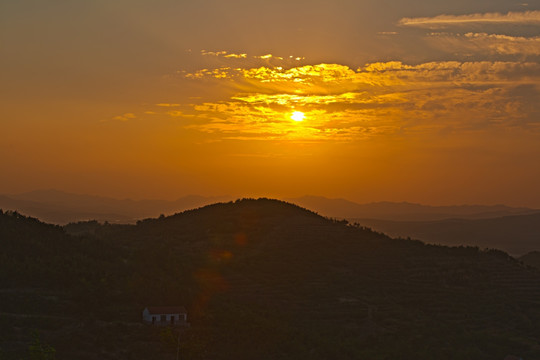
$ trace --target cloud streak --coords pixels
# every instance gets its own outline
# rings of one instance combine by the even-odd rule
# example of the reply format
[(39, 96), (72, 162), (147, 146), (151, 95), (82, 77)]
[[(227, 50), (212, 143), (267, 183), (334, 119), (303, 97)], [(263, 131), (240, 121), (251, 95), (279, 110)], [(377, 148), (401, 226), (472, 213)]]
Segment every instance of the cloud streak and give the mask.
[(113, 117), (112, 120), (121, 121), (123, 122), (131, 120), (136, 118), (136, 115), (133, 113), (124, 113), (124, 114), (116, 116)]
[(480, 13), (464, 15), (440, 15), (433, 17), (403, 18), (397, 24), (401, 26), (429, 28), (433, 29), (451, 26), (461, 26), (471, 24), (531, 24), (540, 25), (540, 11), (526, 11), (522, 12), (509, 12), (505, 14), (497, 13)]
[(465, 51), (504, 55), (515, 55), (536, 56), (540, 56), (540, 37), (518, 37), (498, 34), (476, 33), (469, 32), (463, 35), (457, 34), (431, 34), (437, 40), (433, 43), (442, 50), (459, 51)]

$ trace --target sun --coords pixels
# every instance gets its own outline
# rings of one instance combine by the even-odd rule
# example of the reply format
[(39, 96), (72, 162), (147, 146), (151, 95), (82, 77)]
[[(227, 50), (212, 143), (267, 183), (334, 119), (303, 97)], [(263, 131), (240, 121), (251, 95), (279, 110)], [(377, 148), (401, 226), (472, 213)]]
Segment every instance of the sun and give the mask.
[(302, 112), (298, 111), (294, 111), (291, 115), (291, 119), (298, 122), (303, 121), (305, 117), (305, 114)]

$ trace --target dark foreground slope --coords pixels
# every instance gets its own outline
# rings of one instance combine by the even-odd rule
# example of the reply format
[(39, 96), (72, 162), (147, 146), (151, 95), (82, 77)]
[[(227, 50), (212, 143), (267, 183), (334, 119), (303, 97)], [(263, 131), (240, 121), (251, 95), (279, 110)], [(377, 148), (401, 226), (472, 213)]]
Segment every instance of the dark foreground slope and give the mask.
[[(65, 229), (79, 236), (66, 235), (62, 230), (27, 218), (1, 215), (0, 244), (17, 257), (1, 269), (2, 273), (39, 260), (45, 274), (38, 282), (34, 277), (38, 270), (27, 270), (14, 282), (2, 277), (2, 313), (0, 317), (0, 344), (7, 359), (19, 359), (31, 344), (31, 330), (37, 329), (43, 339), (57, 350), (58, 358), (97, 359), (130, 359), (175, 358), (176, 350), (158, 330), (140, 324), (140, 310), (147, 305), (186, 305), (192, 327), (181, 334), (181, 354), (183, 359), (500, 359), (512, 353), (528, 359), (539, 359), (540, 274), (499, 251), (480, 251), (475, 248), (449, 248), (390, 238), (374, 232), (327, 219), (292, 205), (272, 200), (260, 199), (213, 205), (172, 216), (142, 221), (135, 226), (117, 226), (88, 223), (70, 225)], [(57, 247), (43, 256), (29, 250), (35, 242)], [(66, 267), (61, 286), (56, 283), (59, 272), (45, 270), (59, 264)], [(81, 261), (68, 263), (72, 257), (79, 257)]]

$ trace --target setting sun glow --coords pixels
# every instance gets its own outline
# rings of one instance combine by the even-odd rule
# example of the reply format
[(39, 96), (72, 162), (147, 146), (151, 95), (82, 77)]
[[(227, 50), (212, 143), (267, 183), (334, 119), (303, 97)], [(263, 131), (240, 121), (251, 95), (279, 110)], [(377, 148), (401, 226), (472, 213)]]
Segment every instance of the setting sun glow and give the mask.
[[(404, 1), (310, 1), (249, 1), (245, 0), (169, 1), (70, 1), (31, 1), (0, 1), (0, 175), (0, 202), (0, 215), (9, 209), (47, 221), (63, 221), (58, 213), (42, 218), (44, 199), (39, 201), (39, 209), (27, 193), (44, 189), (138, 201), (148, 199), (175, 201), (191, 194), (201, 196), (201, 204), (247, 198), (296, 199), (308, 195), (366, 203), (388, 201), (437, 206), (463, 204), (516, 206), (540, 211), (540, 23), (540, 0), (456, 1), (417, 0), (414, 7), (403, 6)], [(178, 211), (180, 205), (167, 204), (172, 207), (145, 211), (141, 218)], [(355, 218), (356, 210), (340, 214), (331, 211), (320, 215)], [(16, 202), (35, 209), (35, 214), (14, 208)], [(67, 223), (80, 220), (66, 210)], [(319, 204), (315, 197), (304, 205)], [(396, 230), (390, 234), (411, 235)], [(7, 352), (6, 357), (23, 357)]]
[(305, 115), (304, 113), (299, 111), (296, 111), (292, 113), (291, 118), (293, 120), (299, 122), (303, 121), (305, 117)]

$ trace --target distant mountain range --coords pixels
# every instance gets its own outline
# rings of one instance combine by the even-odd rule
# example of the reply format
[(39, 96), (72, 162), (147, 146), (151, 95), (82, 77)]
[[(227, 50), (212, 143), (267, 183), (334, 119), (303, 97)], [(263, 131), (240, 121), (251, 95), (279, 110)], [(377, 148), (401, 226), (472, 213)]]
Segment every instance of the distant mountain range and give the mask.
[[(326, 216), (355, 222), (391, 236), (418, 239), (429, 243), (449, 245), (471, 245), (483, 248), (497, 248), (515, 255), (521, 255), (531, 251), (540, 250), (540, 210), (521, 207), (473, 205), (447, 206), (432, 206), (403, 202), (380, 202), (360, 204), (343, 199), (332, 199), (316, 196), (304, 196), (285, 200)], [(102, 222), (130, 224), (140, 219), (172, 214), (214, 203), (231, 201), (232, 197), (208, 197), (195, 195), (183, 197), (173, 201), (159, 200), (121, 200), (104, 197), (75, 194), (54, 190), (41, 190), (15, 195), (0, 195), (0, 209), (17, 211), (25, 215), (36, 217), (44, 221), (62, 225), (72, 222), (95, 220)]]
[(302, 196), (304, 197), (290, 198), (286, 200), (316, 212), (324, 216), (348, 219), (374, 219), (398, 221), (431, 221), (456, 218), (465, 219), (483, 219), (514, 215), (530, 214), (540, 212), (540, 209), (533, 209), (521, 207), (511, 207), (503, 205), (468, 205), (446, 206), (433, 206), (404, 202), (377, 202), (360, 204), (343, 199), (333, 199), (317, 196)]
[[(230, 196), (215, 196), (211, 197), (196, 195), (185, 196), (172, 201), (164, 200), (146, 200), (116, 199), (104, 197), (69, 193), (52, 189), (50, 190), (40, 190), (13, 195), (0, 195), (0, 209), (18, 211), (26, 215), (36, 217), (44, 221), (57, 224), (88, 220), (107, 221), (113, 223), (133, 223), (139, 219), (158, 216), (162, 214), (168, 215), (214, 203), (235, 200)], [(540, 210), (521, 207), (511, 207), (503, 205), (486, 206), (482, 205), (438, 206), (432, 206), (403, 202), (379, 202), (360, 204), (343, 199), (333, 199), (317, 196), (303, 196), (302, 197), (283, 199), (328, 217), (350, 219), (372, 219), (398, 221), (434, 221), (454, 218), (465, 219), (483, 219), (515, 215), (520, 215), (536, 213)]]
[(411, 238), (421, 240), (428, 243), (452, 246), (467, 245), (483, 248), (497, 248), (516, 256), (540, 249), (540, 210), (536, 209), (510, 207), (503, 205), (484, 206), (480, 205), (444, 206), (431, 206), (409, 203), (380, 202), (365, 204), (359, 204), (342, 199), (329, 199), (322, 197), (307, 196), (299, 198), (290, 199), (290, 201), (326, 216), (346, 219), (350, 222), (366, 226), (394, 237)]
[(126, 199), (122, 200), (97, 196), (74, 194), (56, 190), (39, 190), (15, 195), (0, 195), (0, 209), (9, 210), (15, 210), (29, 216), (36, 217), (46, 222), (60, 224), (88, 220), (97, 220), (103, 222), (107, 221), (113, 223), (134, 223), (137, 219), (160, 216), (161, 214), (168, 215), (217, 202), (232, 200), (229, 196), (209, 197), (194, 195), (186, 196), (173, 201), (159, 200), (136, 200)]
[(350, 219), (352, 221), (394, 237), (409, 237), (429, 243), (451, 246), (468, 245), (482, 248), (495, 248), (503, 250), (515, 256), (523, 255), (528, 252), (540, 249), (540, 212), (532, 214), (508, 216), (485, 219), (449, 219), (437, 221), (394, 221), (374, 219)]

